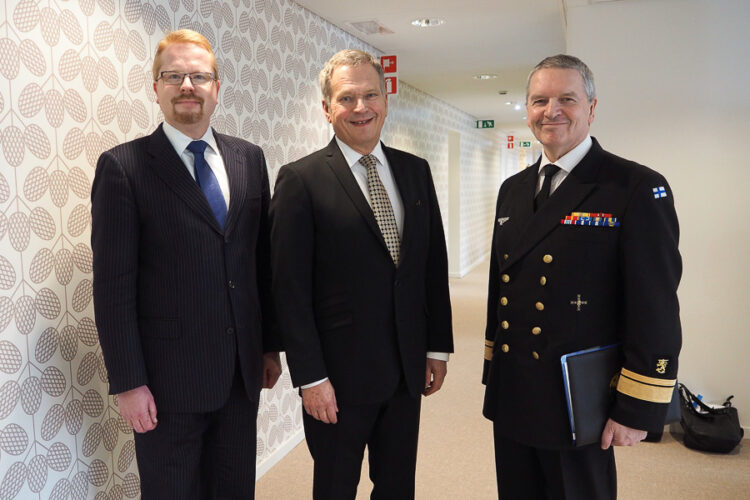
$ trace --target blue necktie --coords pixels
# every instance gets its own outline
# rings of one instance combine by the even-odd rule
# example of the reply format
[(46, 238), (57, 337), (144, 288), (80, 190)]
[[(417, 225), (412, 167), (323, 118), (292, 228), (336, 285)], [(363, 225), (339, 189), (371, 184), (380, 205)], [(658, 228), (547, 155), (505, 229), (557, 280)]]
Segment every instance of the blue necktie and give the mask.
[(207, 146), (206, 142), (202, 140), (198, 140), (190, 143), (186, 148), (193, 153), (196, 179), (204, 194), (219, 224), (223, 230), (227, 214), (227, 208), (225, 199), (222, 193), (217, 179), (204, 157), (204, 152)]

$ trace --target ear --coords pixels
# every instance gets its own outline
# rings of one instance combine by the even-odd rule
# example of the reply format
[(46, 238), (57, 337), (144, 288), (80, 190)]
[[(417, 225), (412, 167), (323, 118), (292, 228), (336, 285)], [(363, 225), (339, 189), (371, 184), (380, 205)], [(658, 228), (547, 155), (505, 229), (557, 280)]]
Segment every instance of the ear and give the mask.
[(589, 125), (594, 121), (595, 115), (595, 108), (598, 102), (596, 98), (594, 98), (594, 99), (590, 104), (590, 108), (588, 120)]
[(327, 104), (325, 99), (322, 99), (322, 107), (325, 115), (328, 122), (331, 123), (330, 113), (328, 104)]
[(217, 96), (220, 89), (220, 80), (217, 80), (215, 81)]
[(159, 99), (158, 94), (156, 88), (157, 90), (157, 81), (154, 81), (153, 84), (153, 89), (156, 96), (156, 103), (159, 103)]

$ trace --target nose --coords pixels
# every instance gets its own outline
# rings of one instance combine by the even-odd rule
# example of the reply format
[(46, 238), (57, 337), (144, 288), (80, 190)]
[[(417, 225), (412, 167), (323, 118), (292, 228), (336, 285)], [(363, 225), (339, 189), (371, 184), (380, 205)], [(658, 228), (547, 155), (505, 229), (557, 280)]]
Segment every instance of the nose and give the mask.
[(549, 99), (544, 111), (546, 117), (553, 118), (558, 114), (560, 109), (559, 102), (555, 99)]
[(180, 87), (181, 92), (185, 93), (192, 92), (194, 88), (194, 87), (191, 80), (189, 75), (185, 75), (185, 76)]
[(365, 105), (365, 101), (364, 97), (357, 97), (355, 100), (354, 106), (354, 110), (355, 112), (359, 112), (364, 111), (366, 107)]

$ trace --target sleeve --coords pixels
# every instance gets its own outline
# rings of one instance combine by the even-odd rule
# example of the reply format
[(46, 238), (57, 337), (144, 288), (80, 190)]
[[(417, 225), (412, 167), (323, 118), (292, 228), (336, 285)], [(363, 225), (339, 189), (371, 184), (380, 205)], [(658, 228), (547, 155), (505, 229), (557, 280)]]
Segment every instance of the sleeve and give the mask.
[(262, 150), (258, 148), (258, 159), (260, 166), (262, 183), (261, 206), (261, 216), (256, 253), (256, 260), (258, 283), (257, 283), (263, 321), (262, 325), (263, 337), (263, 353), (283, 351), (283, 346), (278, 328), (271, 292), (271, 268), (270, 245), (270, 221), (269, 217), (270, 191), (266, 161)]
[(313, 211), (311, 200), (302, 180), (294, 170), (286, 166), (279, 171), (271, 204), (271, 246), (272, 292), (279, 326), (294, 386), (302, 386), (326, 378), (327, 374), (314, 315), (313, 303), (314, 229)]
[(136, 294), (138, 267), (139, 229), (139, 216), (131, 186), (117, 158), (108, 151), (99, 157), (92, 189), (92, 233), (93, 269), (93, 294), (96, 323), (103, 355), (108, 374), (110, 394), (117, 394), (148, 383), (147, 375), (138, 326)]
[(622, 285), (623, 315), (622, 336), (624, 363), (617, 385), (616, 399), (611, 415), (612, 419), (626, 426), (649, 431), (661, 431), (676, 381), (678, 364), (678, 356), (681, 346), (681, 331), (677, 291), (682, 269), (681, 257), (678, 250), (679, 230), (671, 189), (663, 177), (653, 172), (642, 179), (636, 187), (622, 219), (621, 240), (619, 257)]
[(454, 352), (452, 326), (452, 315), (450, 299), (446, 242), (437, 196), (429, 166), (425, 161), (425, 174), (427, 178), (429, 197), (430, 219), (430, 239), (427, 259), (426, 290), (426, 298), (428, 329), (428, 341), (427, 350), (432, 352), (449, 353)]
[(493, 219), (493, 235), (490, 244), (490, 266), (488, 284), (487, 316), (485, 334), (484, 357), (482, 380), (482, 384), (486, 385), (488, 381), (490, 368), (493, 355), (494, 344), (498, 325), (497, 320), (498, 288), (497, 284), (499, 280), (498, 274), (498, 264), (494, 250), (493, 250), (496, 233), (498, 229), (497, 219), (503, 191), (502, 186), (498, 194), (495, 216)]

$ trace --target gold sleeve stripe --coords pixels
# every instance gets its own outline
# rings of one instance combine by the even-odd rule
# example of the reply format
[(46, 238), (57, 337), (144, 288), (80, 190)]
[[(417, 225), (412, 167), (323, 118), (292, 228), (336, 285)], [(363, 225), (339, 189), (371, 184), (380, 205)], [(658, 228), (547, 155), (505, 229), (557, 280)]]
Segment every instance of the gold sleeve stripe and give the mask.
[(492, 346), (488, 345), (485, 345), (485, 349), (484, 358), (486, 360), (491, 361), (493, 356), (493, 352)]
[(617, 391), (637, 399), (655, 403), (670, 403), (672, 398), (673, 386), (661, 386), (646, 384), (627, 377), (623, 373), (619, 378), (617, 387)]
[(493, 347), (494, 346), (494, 342), (493, 340), (489, 340), (485, 339), (485, 346)]
[(633, 380), (646, 384), (654, 385), (656, 386), (673, 388), (676, 382), (676, 379), (663, 379), (645, 376), (634, 372), (629, 370), (625, 368), (622, 368), (621, 375)]

